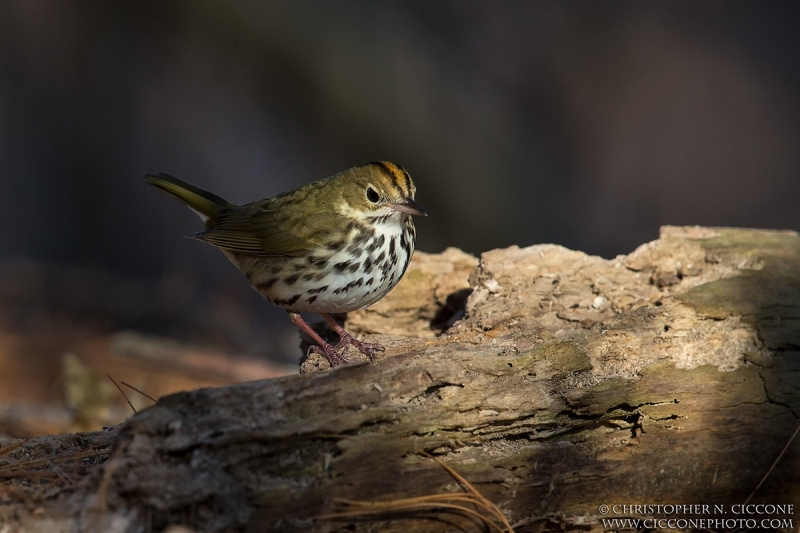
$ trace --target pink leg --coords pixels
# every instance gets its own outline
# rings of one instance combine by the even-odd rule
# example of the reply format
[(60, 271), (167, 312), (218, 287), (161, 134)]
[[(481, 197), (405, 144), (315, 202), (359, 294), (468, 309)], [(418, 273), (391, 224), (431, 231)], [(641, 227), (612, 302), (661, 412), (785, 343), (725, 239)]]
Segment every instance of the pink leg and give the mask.
[(310, 347), (310, 351), (321, 355), (326, 358), (332, 367), (342, 364), (348, 364), (350, 361), (338, 354), (338, 349), (329, 344), (323, 339), (304, 321), (299, 313), (288, 312), (291, 321), (308, 334), (320, 346), (314, 346)]
[(336, 351), (343, 348), (344, 355), (351, 344), (357, 347), (363, 354), (367, 355), (373, 364), (377, 361), (374, 351), (385, 351), (382, 345), (374, 343), (365, 343), (353, 337), (343, 328), (328, 314), (324, 313), (319, 313), (323, 318), (336, 332), (340, 337), (340, 342), (335, 348)]

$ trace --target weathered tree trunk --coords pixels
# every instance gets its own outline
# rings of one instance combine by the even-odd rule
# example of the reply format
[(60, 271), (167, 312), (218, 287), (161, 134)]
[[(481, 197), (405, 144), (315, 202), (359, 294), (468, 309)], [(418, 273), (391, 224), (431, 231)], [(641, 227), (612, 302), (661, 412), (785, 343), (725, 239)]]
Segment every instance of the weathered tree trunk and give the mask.
[[(438, 255), (419, 254), (395, 292), (371, 309), (349, 316), (349, 326), (388, 346), (382, 361), (312, 373), (326, 363), (313, 357), (303, 364), (302, 375), (171, 395), (123, 424), (113, 457), (73, 502), (84, 527), (117, 527), (119, 531), (159, 531), (171, 524), (182, 524), (199, 531), (451, 531), (465, 521), (398, 517), (332, 521), (311, 518), (339, 510), (333, 499), (384, 500), (458, 491), (457, 484), (440, 466), (414, 451), (425, 450), (454, 468), (500, 508), (518, 532), (557, 529), (622, 529), (602, 522), (602, 518), (713, 519), (796, 520), (794, 508), (782, 507), (767, 515), (735, 514), (770, 468), (798, 425), (800, 410), (800, 238), (795, 232), (667, 227), (659, 240), (610, 261), (551, 245), (490, 251), (477, 261), (453, 249)], [(800, 505), (800, 442), (794, 443), (750, 501)], [(637, 504), (707, 504), (706, 509), (639, 509), (620, 506)], [(703, 524), (704, 529), (726, 529), (731, 523)], [(463, 318), (458, 310), (468, 293)]]

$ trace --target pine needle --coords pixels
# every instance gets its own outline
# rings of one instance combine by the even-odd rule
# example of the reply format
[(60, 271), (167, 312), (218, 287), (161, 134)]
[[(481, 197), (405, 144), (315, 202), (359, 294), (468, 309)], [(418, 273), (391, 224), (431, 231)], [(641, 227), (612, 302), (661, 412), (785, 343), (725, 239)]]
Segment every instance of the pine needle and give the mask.
[(762, 485), (770, 475), (797, 436), (800, 431), (800, 426), (799, 424), (771, 466), (755, 488), (744, 502), (743, 506), (748, 504)]
[(127, 396), (118, 384), (114, 381), (112, 377), (107, 372), (107, 376), (121, 393), (132, 410), (133, 410), (134, 414), (138, 414), (137, 410), (134, 407), (130, 401)]
[(29, 439), (23, 439), (16, 443), (11, 444), (5, 447), (0, 449), (0, 457), (4, 456), (9, 454), (21, 446), (28, 442)]
[(155, 403), (158, 401), (146, 393), (130, 385), (123, 381), (121, 381), (121, 384), (135, 391), (149, 399)]
[[(500, 533), (514, 533), (513, 528), (499, 509), (460, 474), (440, 460), (423, 451), (417, 451), (418, 454), (433, 460), (448, 472), (461, 486), (465, 490), (464, 494), (456, 494), (446, 493), (376, 502), (352, 500), (340, 498), (334, 498), (335, 502), (348, 506), (349, 510), (313, 517), (319, 519), (353, 518), (396, 513), (411, 513), (443, 511), (463, 515), (487, 526)], [(479, 510), (474, 510), (466, 505), (474, 506)]]

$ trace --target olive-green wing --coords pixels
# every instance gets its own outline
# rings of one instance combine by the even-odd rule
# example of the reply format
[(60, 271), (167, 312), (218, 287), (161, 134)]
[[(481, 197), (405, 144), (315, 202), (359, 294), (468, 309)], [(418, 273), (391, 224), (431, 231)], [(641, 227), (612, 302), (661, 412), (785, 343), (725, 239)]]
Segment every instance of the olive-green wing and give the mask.
[(325, 245), (332, 240), (331, 226), (325, 214), (313, 213), (309, 216), (299, 216), (287, 211), (284, 203), (268, 199), (263, 201), (234, 208), (220, 215), (207, 231), (192, 235), (193, 237), (225, 250), (254, 256), (303, 256), (316, 249)]

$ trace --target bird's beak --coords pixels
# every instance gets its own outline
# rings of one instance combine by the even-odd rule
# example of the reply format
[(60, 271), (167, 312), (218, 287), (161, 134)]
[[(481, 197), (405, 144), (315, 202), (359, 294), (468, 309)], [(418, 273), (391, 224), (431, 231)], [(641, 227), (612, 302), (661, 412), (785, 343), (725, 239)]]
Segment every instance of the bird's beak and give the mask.
[(427, 213), (422, 206), (421, 206), (414, 200), (410, 198), (406, 198), (390, 205), (394, 210), (412, 215), (427, 216)]

